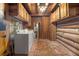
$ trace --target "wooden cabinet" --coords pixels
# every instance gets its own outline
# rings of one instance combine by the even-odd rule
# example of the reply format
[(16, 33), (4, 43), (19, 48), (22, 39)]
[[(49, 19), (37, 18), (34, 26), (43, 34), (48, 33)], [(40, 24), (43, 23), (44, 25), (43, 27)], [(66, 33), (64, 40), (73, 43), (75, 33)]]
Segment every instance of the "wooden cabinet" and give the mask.
[(55, 18), (56, 19), (58, 20), (60, 17), (59, 12), (60, 14), (59, 9), (58, 7), (57, 10), (54, 12), (56, 13)]
[(31, 17), (30, 14), (29, 14), (21, 3), (16, 3), (12, 4), (14, 3), (9, 3), (8, 5), (8, 9), (7, 13), (8, 11), (7, 15), (12, 16), (12, 17), (15, 16), (21, 20), (22, 21), (30, 23), (31, 19), (29, 18)]
[(31, 17), (27, 12), (27, 16), (26, 19), (28, 23), (28, 26), (31, 26)]
[(28, 26), (32, 25), (31, 24), (31, 17), (27, 11), (25, 9), (21, 3), (19, 3), (19, 12), (18, 16), (22, 18), (22, 20), (26, 21), (27, 23), (28, 21)]
[(59, 5), (61, 6), (59, 7), (60, 9), (60, 15), (61, 19), (65, 18), (69, 16), (68, 6), (67, 3), (63, 3)]
[(77, 16), (79, 15), (79, 4), (77, 3), (61, 3), (59, 7), (52, 13), (51, 12), (50, 19), (50, 23), (60, 20), (64, 20), (63, 19), (72, 17)]
[(23, 6), (23, 5), (19, 3), (19, 11), (18, 16), (19, 16), (25, 21), (29, 22), (30, 18), (30, 16)]
[(23, 17), (24, 17), (22, 5), (20, 3), (19, 5), (18, 16), (22, 18)]
[(7, 48), (7, 40), (6, 35), (6, 31), (0, 31), (0, 56), (4, 54), (4, 53)]
[(27, 18), (26, 18), (29, 23), (29, 21), (30, 17), (28, 13), (27, 14)]
[(68, 3), (69, 12), (69, 16), (75, 16), (79, 15), (79, 3), (70, 3), (69, 5)]
[(79, 4), (77, 3), (78, 4), (74, 3), (64, 3), (60, 5), (60, 7), (61, 19), (69, 17), (75, 16), (79, 15), (79, 6), (78, 8)]
[(9, 3), (8, 6), (5, 7), (8, 7), (8, 12), (10, 16), (17, 16), (18, 14), (18, 4), (16, 3), (13, 4)]
[(55, 12), (51, 13), (50, 18), (50, 23), (57, 21), (60, 17), (59, 14), (59, 8), (57, 8)]
[(55, 22), (64, 18), (68, 16), (67, 12), (67, 8), (68, 8), (66, 3), (62, 3), (64, 4), (60, 4), (60, 6), (52, 13), (51, 14), (50, 19), (50, 23)]

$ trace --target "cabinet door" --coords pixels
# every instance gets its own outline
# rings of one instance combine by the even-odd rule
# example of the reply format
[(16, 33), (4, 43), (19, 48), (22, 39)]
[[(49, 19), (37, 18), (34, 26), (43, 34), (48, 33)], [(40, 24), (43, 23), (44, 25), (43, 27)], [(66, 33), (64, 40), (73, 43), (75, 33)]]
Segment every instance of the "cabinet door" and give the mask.
[(60, 5), (60, 7), (61, 19), (68, 17), (67, 16), (67, 12), (68, 14), (67, 9), (67, 5), (68, 4), (64, 3)]
[(29, 22), (29, 14), (27, 14), (27, 22)]
[(54, 12), (56, 13), (55, 18), (57, 21), (60, 17), (59, 12), (59, 8), (56, 8), (58, 9)]
[(2, 36), (6, 36), (6, 31), (0, 31), (0, 56), (3, 55), (4, 52), (7, 46), (7, 38)]
[(9, 10), (10, 11), (8, 11), (10, 16), (17, 16), (18, 14), (18, 4), (16, 3), (10, 4), (12, 3), (8, 4)]
[(26, 14), (27, 14), (25, 8), (21, 5), (23, 4), (19, 4), (19, 17), (21, 17), (23, 21), (27, 21), (26, 18), (27, 17)]
[(23, 17), (23, 8), (21, 4), (19, 4), (19, 14), (17, 14), (21, 17)]
[(59, 8), (57, 8), (55, 12), (51, 13), (50, 19), (50, 23), (54, 22), (58, 20), (59, 20), (60, 17), (59, 12)]
[(24, 21), (27, 21), (27, 16), (26, 15), (28, 14), (23, 6), (23, 17)]
[(77, 3), (71, 3), (67, 6), (69, 6), (69, 16), (74, 16), (79, 15), (79, 4)]
[(29, 19), (28, 26), (31, 26), (31, 16), (29, 14)]

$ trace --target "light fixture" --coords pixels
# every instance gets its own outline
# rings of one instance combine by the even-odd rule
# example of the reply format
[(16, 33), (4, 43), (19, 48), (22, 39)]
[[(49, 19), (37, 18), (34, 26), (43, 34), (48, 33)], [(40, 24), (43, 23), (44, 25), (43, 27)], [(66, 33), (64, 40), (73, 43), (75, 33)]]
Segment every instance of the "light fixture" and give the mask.
[(48, 3), (45, 3), (46, 6), (48, 6)]
[(39, 12), (43, 13), (46, 9), (48, 5), (48, 3), (39, 3), (37, 4), (38, 6)]

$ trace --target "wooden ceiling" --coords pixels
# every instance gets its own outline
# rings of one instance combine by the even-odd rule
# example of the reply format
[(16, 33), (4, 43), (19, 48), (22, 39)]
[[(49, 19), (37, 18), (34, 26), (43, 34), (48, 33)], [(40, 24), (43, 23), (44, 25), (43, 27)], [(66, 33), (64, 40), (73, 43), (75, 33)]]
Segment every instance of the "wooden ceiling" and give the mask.
[(53, 10), (56, 5), (56, 2), (55, 4), (53, 3), (49, 3), (47, 8), (45, 12), (46, 13), (40, 14), (39, 11), (37, 3), (23, 3), (23, 5), (27, 11), (28, 11), (31, 16), (49, 16), (50, 12), (51, 14), (52, 8)]
[(32, 14), (37, 14), (38, 12), (38, 7), (36, 3), (28, 3), (29, 8)]
[(38, 7), (36, 3), (30, 3), (26, 4), (28, 3), (23, 3), (23, 5), (25, 8), (29, 13), (30, 14), (37, 14), (38, 12)]
[(47, 8), (46, 11), (46, 13), (51, 13), (51, 11), (55, 8), (56, 4), (57, 3), (50, 3)]

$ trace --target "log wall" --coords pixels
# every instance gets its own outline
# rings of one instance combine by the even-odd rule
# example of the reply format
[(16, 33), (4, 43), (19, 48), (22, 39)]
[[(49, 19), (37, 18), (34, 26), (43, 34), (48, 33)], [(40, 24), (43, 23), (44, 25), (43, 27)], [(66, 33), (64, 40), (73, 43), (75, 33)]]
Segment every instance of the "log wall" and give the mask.
[(65, 29), (57, 28), (57, 41), (63, 45), (71, 51), (77, 55), (79, 55), (79, 29)]

